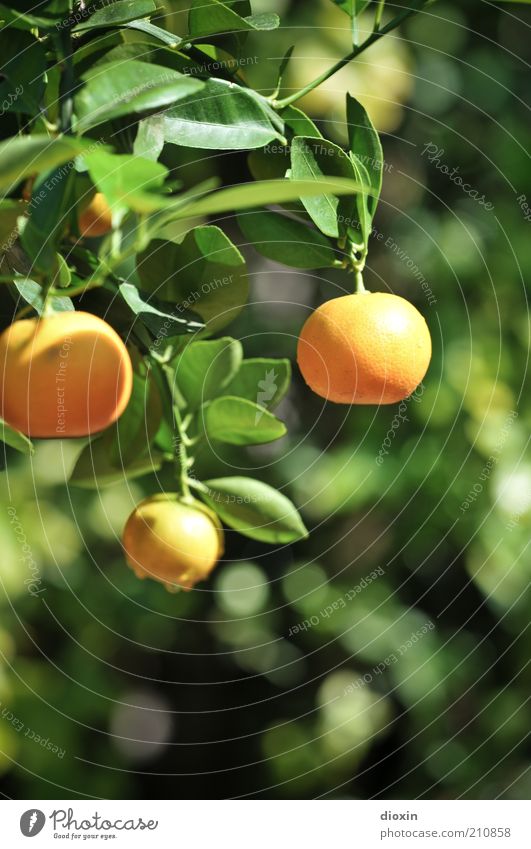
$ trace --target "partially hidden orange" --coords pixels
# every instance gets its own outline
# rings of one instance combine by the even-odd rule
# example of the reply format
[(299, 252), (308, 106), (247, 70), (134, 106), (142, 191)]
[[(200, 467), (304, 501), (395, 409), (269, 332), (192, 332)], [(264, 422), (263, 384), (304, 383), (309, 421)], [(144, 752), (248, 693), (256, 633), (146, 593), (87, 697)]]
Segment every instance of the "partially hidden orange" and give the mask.
[(78, 217), (78, 225), (81, 236), (86, 237), (97, 237), (105, 235), (111, 231), (112, 227), (112, 211), (103, 193), (97, 192), (91, 199), (87, 206), (82, 209)]

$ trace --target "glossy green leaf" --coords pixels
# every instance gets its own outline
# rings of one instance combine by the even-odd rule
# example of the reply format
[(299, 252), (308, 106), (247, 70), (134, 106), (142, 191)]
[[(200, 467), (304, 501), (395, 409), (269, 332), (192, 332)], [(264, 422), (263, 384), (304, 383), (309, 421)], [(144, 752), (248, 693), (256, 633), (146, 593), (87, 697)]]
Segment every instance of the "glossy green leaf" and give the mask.
[(382, 146), (378, 135), (364, 107), (347, 93), (346, 102), (349, 144), (352, 157), (360, 163), (366, 169), (371, 193), (367, 200), (368, 207), (371, 217), (375, 213), (381, 189), (384, 160)]
[(202, 90), (205, 84), (199, 79), (182, 74), (169, 68), (137, 60), (119, 61), (97, 66), (86, 73), (83, 78), (85, 84), (75, 97), (76, 129), (82, 132), (120, 116), (152, 110), (172, 104)]
[(4, 420), (0, 418), (0, 440), (11, 447), (24, 454), (31, 455), (34, 453), (34, 447), (30, 439), (24, 434), (8, 425)]
[(219, 516), (226, 525), (253, 539), (273, 543), (289, 543), (307, 537), (307, 531), (295, 507), (288, 498), (265, 483), (246, 477), (229, 477), (205, 481), (208, 493), (200, 493), (202, 498)]
[(276, 138), (282, 138), (272, 122), (269, 108), (259, 100), (257, 96), (236, 84), (222, 80), (209, 79), (201, 91), (182, 100), (176, 106), (165, 110), (165, 140), (170, 143), (189, 147), (220, 150), (225, 149), (245, 149), (261, 147)]
[(286, 429), (284, 423), (266, 410), (260, 405), (249, 400), (232, 396), (223, 396), (210, 401), (204, 406), (202, 414), (203, 425), (209, 439), (217, 440), (234, 445), (250, 445), (267, 443), (275, 440), (285, 435)]
[(196, 333), (203, 329), (205, 325), (200, 319), (189, 310), (176, 310), (174, 303), (162, 301), (156, 295), (144, 293), (131, 283), (121, 283), (119, 287), (119, 291), (124, 300), (132, 311), (138, 318), (151, 332), (156, 339)]
[(190, 217), (251, 208), (258, 204), (263, 205), (316, 197), (324, 193), (332, 193), (338, 196), (355, 194), (363, 188), (359, 183), (351, 179), (333, 178), (323, 178), (315, 180), (274, 180), (242, 184), (214, 192), (197, 200), (190, 199), (183, 204), (182, 208), (175, 208), (175, 218)]
[(220, 394), (238, 371), (243, 357), (242, 345), (239, 341), (228, 337), (208, 341), (199, 340), (189, 344), (174, 362), (175, 378), (180, 392), (189, 408), (196, 409), (203, 403)]
[(111, 154), (104, 150), (99, 149), (83, 157), (94, 184), (104, 193), (113, 211), (117, 212), (130, 208), (139, 212), (147, 212), (161, 207), (161, 201), (167, 203), (167, 199), (161, 196), (160, 192), (168, 171), (162, 164), (137, 156), (125, 154)]
[(157, 11), (157, 3), (153, 0), (116, 0), (112, 3), (108, 3), (100, 8), (95, 10), (89, 18), (75, 26), (73, 31), (80, 33), (99, 28), (103, 28), (121, 25), (139, 18), (145, 17)]
[(221, 33), (231, 33), (241, 31), (272, 30), (277, 28), (279, 24), (279, 17), (274, 13), (266, 13), (242, 17), (227, 4), (216, 0), (192, 0), (189, 12), (188, 21), (189, 36), (194, 39)]
[(253, 245), (257, 251), (268, 258), (289, 266), (300, 268), (318, 268), (335, 265), (335, 253), (329, 240), (318, 231), (310, 227), (301, 221), (275, 212), (250, 210), (251, 211), (238, 214), (238, 223), (244, 235)]
[(175, 303), (177, 309), (191, 309), (199, 314), (207, 324), (206, 333), (211, 334), (232, 321), (246, 303), (248, 295), (248, 282), (245, 263), (241, 253), (218, 226), (199, 226), (190, 231), (181, 244), (157, 240), (152, 241), (147, 249), (137, 257), (137, 266), (142, 287), (167, 301)]
[(20, 237), (22, 245), (33, 266), (37, 269), (50, 275), (51, 272), (56, 273), (58, 268), (57, 253), (61, 239), (67, 229), (73, 206), (75, 170), (71, 165), (63, 165), (41, 175), (34, 184), (28, 218)]
[(315, 124), (303, 111), (291, 105), (282, 110), (281, 115), (289, 132), (292, 137), (298, 136), (302, 136), (318, 138), (322, 138), (322, 135)]
[[(327, 140), (307, 137), (294, 137), (291, 150), (291, 175), (294, 180), (317, 180), (328, 177), (356, 178), (352, 163), (346, 153), (338, 146)], [(336, 238), (345, 231), (348, 220), (348, 211), (350, 204), (342, 204), (337, 193), (327, 192), (317, 196), (301, 198), (306, 210), (314, 222), (325, 235)]]
[(148, 35), (158, 40), (169, 47), (176, 48), (184, 41), (173, 33), (159, 27), (146, 20), (141, 19), (128, 22), (126, 25), (128, 29), (136, 30)]
[(242, 362), (236, 374), (225, 387), (225, 394), (245, 398), (269, 410), (274, 409), (289, 389), (291, 374), (291, 362), (286, 359), (258, 358), (248, 358)]
[(71, 137), (58, 137), (53, 139), (43, 135), (19, 136), (11, 138), (0, 144), (0, 188), (11, 187), (26, 177), (45, 170), (51, 169), (74, 158), (89, 147), (89, 142)]

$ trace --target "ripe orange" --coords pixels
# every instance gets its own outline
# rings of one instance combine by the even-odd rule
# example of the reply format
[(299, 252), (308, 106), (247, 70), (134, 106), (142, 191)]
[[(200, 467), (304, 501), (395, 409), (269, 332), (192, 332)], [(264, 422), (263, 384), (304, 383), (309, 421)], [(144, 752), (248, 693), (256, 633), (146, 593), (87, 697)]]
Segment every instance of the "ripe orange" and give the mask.
[(304, 379), (311, 389), (323, 398), (337, 403), (354, 404), (392, 404), (407, 398), (423, 379), (431, 359), (431, 338), (425, 320), (413, 305), (401, 297), (387, 293), (362, 293), (340, 297), (324, 303), (309, 317), (303, 327), (298, 341), (297, 360)]
[(96, 237), (104, 235), (111, 231), (112, 227), (112, 213), (108, 203), (103, 193), (97, 192), (91, 199), (89, 203), (80, 213), (78, 219), (78, 225), (81, 236), (88, 237)]
[(223, 553), (223, 530), (216, 515), (202, 504), (183, 500), (179, 495), (173, 493), (151, 496), (141, 502), (129, 517), (124, 529), (123, 544), (128, 564), (139, 578), (149, 577), (161, 582), (169, 589), (179, 586), (184, 589), (191, 589), (197, 582), (206, 578), (212, 570)]
[(57, 438), (86, 436), (105, 429), (122, 414), (131, 396), (133, 375), (130, 357), (121, 339), (106, 322), (94, 315), (79, 311), (68, 311), (46, 317), (16, 321), (0, 335), (0, 414), (8, 424), (32, 437)]

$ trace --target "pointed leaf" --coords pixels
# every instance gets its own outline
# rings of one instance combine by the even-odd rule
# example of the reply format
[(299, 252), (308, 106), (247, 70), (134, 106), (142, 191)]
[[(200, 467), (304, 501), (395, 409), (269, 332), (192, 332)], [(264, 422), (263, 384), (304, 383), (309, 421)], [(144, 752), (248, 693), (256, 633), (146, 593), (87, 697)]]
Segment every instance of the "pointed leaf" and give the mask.
[(245, 149), (261, 147), (273, 139), (282, 137), (274, 126), (268, 108), (252, 93), (234, 83), (216, 79), (209, 79), (201, 91), (182, 100), (174, 107), (167, 109), (164, 114), (165, 122), (165, 141), (187, 147), (219, 150), (226, 149)]
[(122, 116), (156, 109), (179, 101), (203, 89), (205, 84), (200, 80), (165, 67), (133, 59), (127, 62), (119, 61), (96, 66), (83, 76), (85, 85), (75, 97), (76, 129), (81, 133), (108, 121)]
[(156, 339), (186, 334), (196, 333), (204, 328), (204, 323), (191, 310), (178, 310), (173, 303), (163, 301), (152, 294), (144, 293), (131, 283), (121, 283), (119, 287), (119, 292), (131, 310), (150, 331)]
[(347, 95), (347, 118), (350, 150), (352, 154), (366, 169), (372, 194), (367, 201), (371, 218), (375, 213), (381, 189), (384, 160), (382, 146), (378, 135), (364, 107), (348, 93)]
[(202, 404), (220, 394), (238, 371), (243, 356), (241, 343), (237, 340), (227, 337), (209, 341), (200, 340), (190, 343), (174, 362), (175, 372), (175, 378), (180, 392), (190, 409), (196, 409)]
[(153, 0), (116, 0), (112, 3), (108, 3), (95, 11), (92, 14), (87, 20), (80, 23), (73, 29), (73, 32), (79, 33), (94, 29), (105, 27), (119, 26), (135, 19), (145, 17), (157, 11), (157, 3)]
[(289, 388), (291, 376), (291, 365), (289, 360), (285, 359), (257, 358), (244, 359), (238, 371), (226, 387), (225, 394), (248, 399), (269, 410), (273, 409), (285, 395)]
[(226, 525), (253, 539), (273, 543), (289, 543), (307, 537), (307, 532), (297, 510), (288, 498), (268, 485), (252, 478), (242, 477), (230, 477), (205, 481), (208, 490), (206, 494), (201, 493), (201, 497), (218, 515)]
[(202, 413), (202, 422), (208, 438), (235, 445), (250, 445), (267, 443), (282, 437), (286, 434), (286, 428), (283, 422), (267, 411), (262, 406), (245, 399), (232, 396), (222, 396), (211, 401), (204, 405)]
[[(336, 145), (326, 140), (307, 137), (295, 137), (292, 144), (291, 155), (291, 175), (294, 180), (310, 179), (318, 180), (324, 177), (356, 178), (352, 163), (346, 153)], [(350, 204), (342, 204), (337, 194), (329, 192), (313, 197), (303, 197), (302, 201), (306, 210), (314, 222), (325, 235), (337, 238), (346, 228), (345, 222), (348, 218), (348, 208)]]
[(31, 456), (34, 452), (34, 447), (30, 439), (24, 434), (8, 425), (4, 420), (0, 418), (0, 440), (11, 447), (20, 452)]

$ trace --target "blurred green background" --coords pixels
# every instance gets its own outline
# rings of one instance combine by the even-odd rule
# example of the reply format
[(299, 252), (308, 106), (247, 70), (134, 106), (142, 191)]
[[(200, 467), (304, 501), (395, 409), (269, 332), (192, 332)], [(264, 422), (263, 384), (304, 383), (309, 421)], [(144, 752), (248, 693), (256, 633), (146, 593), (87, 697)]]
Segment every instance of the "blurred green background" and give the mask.
[[(277, 550), (228, 532), (226, 556), (209, 582), (186, 594), (169, 595), (155, 582), (139, 582), (123, 561), (118, 541), (124, 521), (142, 494), (172, 488), (171, 472), (90, 492), (64, 484), (83, 443), (43, 442), (31, 461), (8, 450), (1, 484), (6, 506), (0, 514), (0, 791), (19, 798), (109, 797), (428, 798), (530, 798), (529, 659), (531, 464), (527, 450), (530, 414), (526, 384), (529, 330), (525, 279), (530, 277), (530, 224), (519, 196), (531, 203), (528, 142), (530, 14), (522, 5), (440, 2), (376, 45), (301, 103), (335, 142), (345, 142), (344, 92), (360, 97), (381, 132), (387, 166), (365, 278), (367, 288), (405, 295), (424, 314), (432, 332), (435, 353), (423, 386), (396, 427), (397, 407), (349, 408), (324, 404), (306, 389), (295, 367), (292, 389), (278, 413), (289, 425), (289, 437), (260, 449), (201, 456), (198, 471), (213, 477), (237, 465), (285, 490), (299, 507), (312, 533), (306, 542)], [(243, 340), (246, 355), (294, 357), (297, 334), (310, 309), (352, 286), (341, 272), (309, 273), (284, 268), (247, 249), (252, 285), (251, 304), (227, 332)], [(283, 51), (297, 45), (285, 86), (297, 89), (350, 50), (348, 18), (328, 0), (254, 0), (253, 11), (280, 11), (281, 30), (248, 38), (242, 73), (256, 86), (269, 92)], [(227, 182), (249, 179), (246, 155), (173, 149), (171, 163), (188, 184), (216, 172)], [(183, 31), (186, 3), (166, 3), (168, 27)], [(245, 243), (232, 217), (221, 223), (236, 242)]]

